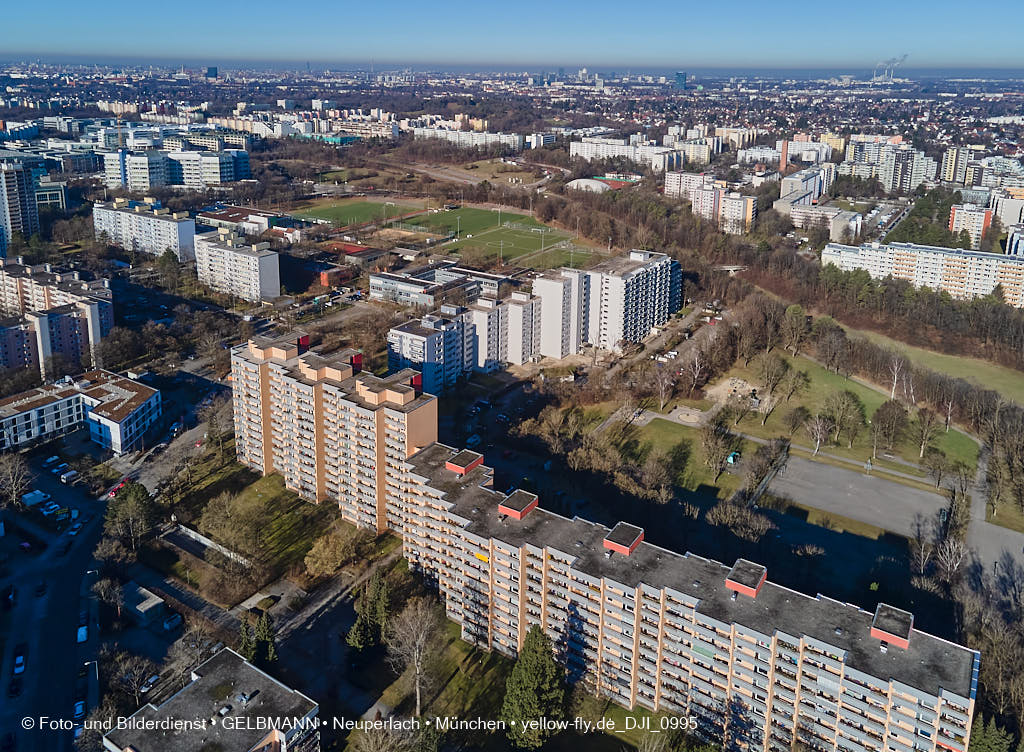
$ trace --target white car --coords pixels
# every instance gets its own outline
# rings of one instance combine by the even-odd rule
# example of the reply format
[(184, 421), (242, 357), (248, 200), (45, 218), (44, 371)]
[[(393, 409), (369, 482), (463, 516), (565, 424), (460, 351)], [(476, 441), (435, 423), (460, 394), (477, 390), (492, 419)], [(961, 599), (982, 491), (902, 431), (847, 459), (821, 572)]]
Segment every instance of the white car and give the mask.
[(80, 644), (86, 642), (88, 639), (88, 625), (82, 625), (77, 628), (77, 632), (76, 641)]
[(140, 688), (140, 694), (144, 694), (149, 692), (153, 688), (160, 678), (160, 674), (154, 674), (147, 679)]

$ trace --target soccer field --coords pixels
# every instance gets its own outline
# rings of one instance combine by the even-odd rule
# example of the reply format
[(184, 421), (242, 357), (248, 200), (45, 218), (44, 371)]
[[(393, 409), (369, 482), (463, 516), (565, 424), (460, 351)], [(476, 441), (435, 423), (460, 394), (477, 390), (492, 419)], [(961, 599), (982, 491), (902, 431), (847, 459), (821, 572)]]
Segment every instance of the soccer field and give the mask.
[(343, 200), (341, 201), (323, 201), (299, 208), (292, 212), (295, 216), (329, 220), (334, 224), (341, 227), (384, 218), (386, 213), (388, 217), (394, 217), (400, 214), (416, 209), (416, 206), (394, 202), (395, 206), (383, 203), (357, 200)]

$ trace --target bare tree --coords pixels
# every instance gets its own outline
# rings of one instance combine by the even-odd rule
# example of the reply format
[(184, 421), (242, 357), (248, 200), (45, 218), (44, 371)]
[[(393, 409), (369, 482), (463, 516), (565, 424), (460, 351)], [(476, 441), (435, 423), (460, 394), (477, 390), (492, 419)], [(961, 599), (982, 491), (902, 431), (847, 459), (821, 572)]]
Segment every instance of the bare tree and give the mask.
[(140, 705), (142, 696), (141, 688), (150, 676), (157, 672), (157, 666), (149, 658), (124, 651), (120, 651), (114, 656), (113, 673), (118, 683), (134, 700), (136, 708)]
[(805, 429), (812, 440), (815, 443), (814, 456), (819, 452), (821, 444), (828, 441), (833, 427), (833, 421), (826, 415), (819, 413), (808, 419), (805, 425)]
[(926, 451), (939, 432), (939, 420), (936, 414), (927, 408), (923, 407), (918, 411), (910, 426), (911, 435), (915, 443), (919, 448), (919, 459), (923, 459)]
[(888, 363), (888, 370), (891, 377), (891, 390), (890, 399), (895, 399), (896, 389), (899, 383), (902, 374), (907, 364), (906, 360), (902, 354), (897, 351), (891, 351)]
[(766, 393), (763, 397), (762, 418), (761, 423), (763, 426), (781, 400), (786, 379), (791, 369), (789, 362), (776, 353), (764, 353), (756, 359), (757, 374)]
[(20, 501), (22, 496), (27, 490), (32, 474), (25, 460), (20, 454), (10, 453), (0, 454), (0, 509), (11, 507)]
[(707, 357), (702, 351), (700, 347), (695, 347), (686, 361), (682, 369), (686, 378), (688, 385), (688, 396), (692, 396), (694, 390), (701, 382), (707, 369)]
[(915, 573), (919, 575), (924, 575), (934, 554), (934, 529), (922, 514), (918, 513), (914, 518), (913, 536), (910, 541), (910, 555), (911, 565)]
[(937, 546), (935, 552), (935, 557), (942, 579), (949, 584), (954, 580), (968, 554), (967, 544), (963, 540), (953, 537), (948, 537)]
[(442, 621), (437, 604), (429, 599), (420, 597), (412, 599), (399, 615), (389, 624), (385, 637), (385, 642), (388, 652), (388, 661), (397, 672), (411, 671), (415, 691), (416, 717), (420, 717), (422, 709), (422, 691), (430, 669), (430, 661), (442, 628)]
[(851, 448), (857, 430), (863, 425), (865, 419), (863, 403), (855, 393), (849, 390), (844, 390), (832, 393), (825, 401), (824, 408), (831, 419), (835, 437), (835, 442), (838, 443), (842, 433), (847, 433), (850, 439), (849, 444)]
[(109, 578), (104, 578), (99, 580), (92, 586), (92, 590), (101, 601), (116, 610), (118, 619), (120, 619), (124, 602), (124, 595), (122, 586), (114, 580)]
[(666, 405), (671, 398), (675, 383), (675, 376), (672, 369), (668, 367), (664, 367), (658, 363), (652, 363), (647, 370), (647, 375), (659, 401), (659, 411), (663, 411)]
[(705, 455), (705, 462), (708, 467), (715, 471), (714, 482), (718, 479), (728, 463), (728, 458), (733, 451), (734, 437), (725, 426), (718, 422), (712, 422), (704, 426), (701, 432), (702, 447)]
[(355, 752), (407, 752), (414, 747), (408, 733), (383, 727), (375, 728), (370, 727), (360, 731), (353, 744)]

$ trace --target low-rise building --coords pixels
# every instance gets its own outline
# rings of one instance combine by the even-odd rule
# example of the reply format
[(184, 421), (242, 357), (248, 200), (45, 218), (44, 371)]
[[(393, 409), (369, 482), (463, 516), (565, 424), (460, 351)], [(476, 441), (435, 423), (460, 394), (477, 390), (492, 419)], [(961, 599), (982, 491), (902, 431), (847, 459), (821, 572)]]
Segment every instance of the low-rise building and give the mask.
[(222, 230), (217, 233), (197, 236), (194, 243), (197, 277), (200, 282), (219, 292), (253, 302), (272, 299), (281, 296), (281, 287), (278, 254), (270, 249), (267, 242), (247, 245), (241, 241), (237, 235), (229, 231)]
[(88, 428), (91, 440), (118, 455), (132, 451), (139, 445), (145, 432), (161, 415), (160, 392), (138, 382), (107, 371), (94, 370), (0, 400), (0, 449), (6, 450), (69, 433), (84, 426)]
[(321, 722), (318, 704), (302, 693), (287, 686), (256, 667), (229, 648), (225, 648), (191, 671), (188, 682), (159, 705), (146, 703), (121, 724), (103, 735), (103, 747), (110, 752), (265, 752), (319, 752)]
[(195, 221), (185, 212), (172, 213), (167, 209), (161, 208), (158, 201), (149, 199), (141, 203), (122, 198), (118, 198), (111, 202), (96, 202), (93, 207), (94, 228), (97, 239), (105, 237), (111, 242), (125, 249), (158, 256), (170, 250), (181, 261), (194, 259)]
[(520, 134), (513, 134), (455, 130), (426, 127), (417, 127), (412, 130), (415, 139), (437, 139), (447, 141), (461, 147), (468, 148), (480, 148), (501, 147), (514, 152), (522, 151), (524, 144), (524, 136)]
[(461, 302), (471, 302), (480, 296), (499, 298), (505, 297), (514, 286), (513, 280), (507, 276), (462, 266), (453, 261), (441, 261), (408, 268), (399, 271), (371, 273), (369, 277), (370, 299), (429, 308), (435, 308), (444, 303), (457, 299)]

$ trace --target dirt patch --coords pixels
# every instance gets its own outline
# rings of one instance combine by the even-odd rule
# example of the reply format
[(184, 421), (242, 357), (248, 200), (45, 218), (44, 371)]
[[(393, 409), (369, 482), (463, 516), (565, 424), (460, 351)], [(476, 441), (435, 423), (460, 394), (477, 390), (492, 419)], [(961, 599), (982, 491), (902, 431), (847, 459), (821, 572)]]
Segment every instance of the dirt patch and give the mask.
[(705, 389), (704, 392), (706, 398), (718, 403), (727, 402), (733, 394), (742, 394), (749, 395), (751, 390), (755, 387), (743, 379), (735, 377), (729, 377)]

